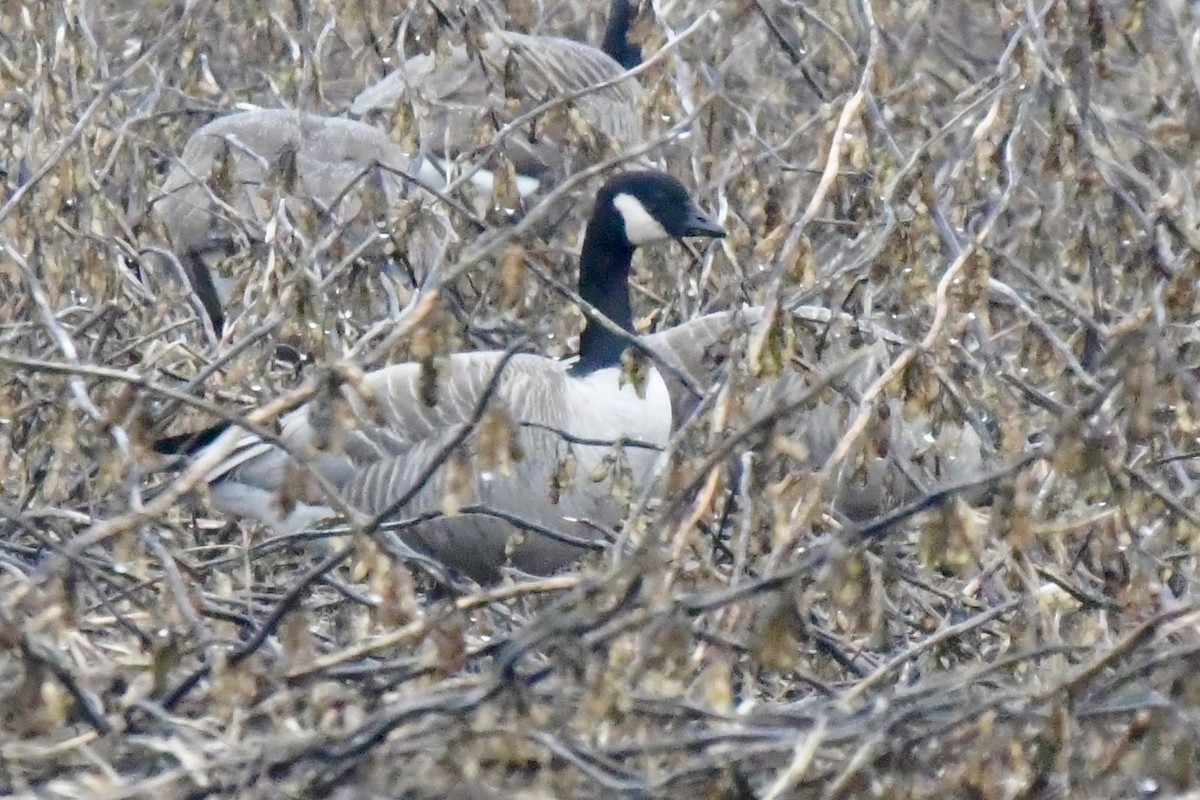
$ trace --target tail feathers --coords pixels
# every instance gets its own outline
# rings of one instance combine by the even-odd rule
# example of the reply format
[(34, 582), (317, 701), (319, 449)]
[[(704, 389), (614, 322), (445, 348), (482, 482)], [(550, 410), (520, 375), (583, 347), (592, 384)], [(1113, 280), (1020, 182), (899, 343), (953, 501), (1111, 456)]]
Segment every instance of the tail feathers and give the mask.
[[(232, 451), (204, 475), (203, 483), (208, 485), (217, 508), (230, 512), (237, 516), (249, 516), (264, 522), (279, 530), (287, 530), (288, 521), (268, 509), (269, 501), (277, 504), (283, 475), (282, 454), (275, 445), (252, 434), (244, 434), (239, 440)], [(153, 450), (163, 456), (163, 461), (151, 469), (157, 472), (176, 472), (183, 469), (195, 459), (203, 457), (205, 451), (230, 429), (230, 423), (219, 423), (197, 431), (158, 439), (152, 445)], [(146, 499), (155, 498), (170, 482), (148, 491)], [(303, 520), (319, 519), (329, 515), (328, 508), (315, 517), (302, 517)], [(238, 470), (248, 470), (243, 476)]]
[[(192, 458), (200, 455), (203, 450), (212, 444), (229, 429), (229, 423), (219, 423), (198, 431), (159, 439), (154, 442), (152, 449), (166, 457), (165, 469), (176, 469)], [(257, 462), (277, 451), (273, 444), (262, 440), (257, 435), (247, 434), (239, 440), (234, 450), (205, 476), (205, 481), (211, 485), (249, 463)], [(273, 473), (274, 462), (267, 466), (260, 465), (260, 472), (265, 469), (266, 473), (257, 475), (259, 481), (275, 477)]]
[(158, 439), (153, 444), (154, 451), (167, 456), (188, 456), (193, 455), (216, 440), (228, 427), (229, 423), (222, 422), (200, 430)]

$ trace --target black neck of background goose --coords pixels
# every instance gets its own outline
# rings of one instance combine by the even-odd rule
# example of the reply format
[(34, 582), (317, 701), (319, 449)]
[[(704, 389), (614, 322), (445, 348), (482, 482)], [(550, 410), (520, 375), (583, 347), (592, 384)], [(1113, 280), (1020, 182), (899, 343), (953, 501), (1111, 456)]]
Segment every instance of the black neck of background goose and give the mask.
[[(580, 257), (579, 293), (582, 299), (593, 306), (602, 314), (625, 331), (634, 333), (628, 281), (634, 248), (625, 235), (623, 220), (614, 212), (594, 214), (588, 225)], [(628, 340), (588, 317), (581, 335), (579, 359), (572, 371), (582, 374), (618, 365), (622, 354), (629, 345)]]
[(214, 285), (211, 272), (199, 255), (190, 254), (184, 258), (185, 269), (192, 284), (193, 290), (201, 302), (212, 323), (214, 331), (218, 337), (222, 335), (225, 321), (224, 310), (219, 296)]
[(640, 49), (629, 43), (628, 36), (636, 10), (636, 6), (631, 7), (629, 0), (613, 0), (609, 21), (601, 47), (603, 51), (627, 70), (635, 68), (642, 63), (642, 55)]

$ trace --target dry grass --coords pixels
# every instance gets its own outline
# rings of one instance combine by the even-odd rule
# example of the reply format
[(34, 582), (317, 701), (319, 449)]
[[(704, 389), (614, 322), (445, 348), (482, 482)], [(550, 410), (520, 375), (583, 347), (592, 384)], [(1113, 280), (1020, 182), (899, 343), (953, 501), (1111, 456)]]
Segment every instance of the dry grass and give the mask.
[[(552, 350), (579, 324), (555, 290), (512, 265), (512, 243), (565, 279), (573, 261), (551, 225), (563, 201), (535, 209), (520, 227), (483, 238), (462, 211), (447, 211), (459, 236), (436, 246), (436, 221), (413, 206), (387, 210), (401, 268), (437, 269), (447, 303), (410, 306), (403, 286), (381, 320), (375, 274), (349, 263), (323, 288), (313, 264), (338, 263), (338, 252), (315, 252), (303, 220), (225, 266), (258, 270), (245, 310), (219, 348), (207, 343), (193, 309), (170, 282), (149, 283), (165, 240), (147, 206), (191, 130), (240, 101), (332, 111), (347, 87), (378, 77), (401, 29), (410, 48), (429, 47), (437, 19), (424, 3), (406, 19), (395, 3), (51, 2), (0, 5), (0, 165), (6, 169), (0, 213), (0, 793), (26, 797), (905, 797), (1159, 797), (1198, 793), (1197, 437), (1200, 253), (1200, 21), (1192, 3), (1107, 0), (971, 0), (959, 3), (839, 0), (658, 3), (637, 30), (648, 50), (689, 29), (672, 54), (646, 68), (647, 118), (660, 133), (691, 117), (690, 134), (656, 151), (732, 234), (684, 273), (685, 252), (646, 259), (636, 302), (662, 325), (747, 301), (822, 304), (873, 320), (895, 334), (889, 361), (858, 393), (830, 441), (843, 445), (813, 471), (801, 470), (804, 412), (750, 421), (738, 398), (771, 376), (770, 357), (735, 341), (723, 384), (680, 445), (669, 503), (651, 504), (634, 533), (661, 544), (618, 562), (597, 556), (575, 573), (453, 598), (437, 595), (363, 536), (332, 552), (267, 539), (257, 530), (140, 511), (148, 427), (169, 402), (228, 413), (318, 386), (269, 367), (274, 341), (287, 337), (332, 364), (375, 328), (354, 359), (363, 366), (423, 350), (504, 344), (526, 330)], [(853, 524), (828, 506), (837, 469), (885, 449), (894, 431), (922, 419), (933, 428), (974, 423), (985, 435), (984, 479), (936, 492)], [(513, 1), (511, 24), (598, 41), (599, 3)], [(783, 372), (799, 370), (783, 336), (771, 336)], [(803, 353), (829, 331), (797, 322)], [(183, 385), (220, 355), (229, 357), (199, 386)], [(403, 264), (407, 241), (423, 242), (417, 264)]]

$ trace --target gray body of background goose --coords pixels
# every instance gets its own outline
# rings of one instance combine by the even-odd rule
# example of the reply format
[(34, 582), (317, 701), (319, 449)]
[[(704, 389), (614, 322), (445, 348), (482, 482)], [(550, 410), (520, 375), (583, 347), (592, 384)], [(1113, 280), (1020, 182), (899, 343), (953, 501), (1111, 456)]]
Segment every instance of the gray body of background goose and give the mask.
[[(985, 442), (969, 421), (935, 425), (930, 412), (915, 412), (895, 397), (885, 400), (887, 441), (875, 443), (880, 454), (860, 454), (847, 460), (832, 478), (832, 506), (851, 519), (863, 520), (882, 515), (936, 487), (982, 474), (985, 458)], [(745, 403), (744, 418), (799, 398), (823, 380), (822, 365), (831, 367), (860, 352), (863, 357), (827, 389), (782, 420), (776, 430), (803, 445), (808, 459), (800, 466), (818, 470), (831, 454), (850, 421), (866, 388), (892, 363), (887, 342), (879, 335), (850, 336), (843, 322), (812, 321), (796, 316), (792, 320), (796, 335), (794, 358), (811, 367), (809, 374), (787, 366), (779, 376), (758, 378), (754, 390), (738, 393)], [(732, 347), (764, 323), (765, 309), (759, 306), (708, 314), (641, 338), (670, 369), (663, 371), (677, 425), (689, 417), (701, 399), (676, 377), (672, 369), (682, 373), (703, 392), (727, 377)], [(966, 494), (973, 503), (987, 499), (985, 491)]]
[[(417, 485), (416, 494), (392, 517), (404, 519), (441, 510), (446, 494), (455, 493), (464, 513), (427, 520), (400, 534), (406, 543), (481, 581), (492, 580), (505, 562), (527, 572), (546, 573), (571, 561), (602, 534), (596, 527), (563, 519), (580, 518), (611, 529), (623, 519), (621, 495), (644, 482), (671, 432), (672, 416), (667, 390), (656, 368), (648, 367), (640, 388), (625, 379), (620, 361), (628, 340), (589, 319), (582, 334), (579, 359), (574, 363), (518, 353), (504, 365), (504, 352), (457, 353), (436, 362), (436, 400), (429, 406), (422, 399), (422, 365), (409, 362), (368, 373), (363, 395), (347, 387), (343, 393), (353, 417), (306, 405), (283, 419), (282, 436), (290, 451), (329, 480), (349, 505), (368, 514), (381, 514)], [(628, 333), (633, 331), (628, 279), (634, 247), (670, 237), (724, 235), (723, 230), (698, 210), (679, 181), (659, 172), (636, 172), (614, 177), (599, 191), (580, 254), (580, 296)], [(207, 477), (215, 506), (227, 512), (257, 518), (282, 531), (299, 530), (332, 513), (319, 495), (304, 496), (302, 472), (289, 455), (271, 444), (249, 436), (229, 459)], [(433, 461), (471, 420), (499, 369), (490, 407), (508, 414), (520, 456), (505, 466), (509, 442), (488, 448), (477, 429), (466, 441), (467, 461), (457, 488), (450, 468), (436, 468), (426, 477)], [(613, 466), (602, 481), (593, 474), (615, 451), (609, 443), (623, 440), (639, 442), (653, 447), (625, 446), (623, 466)], [(527, 529), (514, 540), (518, 527), (488, 510), (581, 540), (572, 544)], [(578, 465), (556, 498), (551, 488), (570, 454)], [(286, 485), (288, 496), (302, 500), (285, 516), (278, 500)], [(160, 443), (160, 451), (173, 452), (182, 444), (182, 436)]]
[[(568, 39), (498, 30), (484, 32), (478, 53), (458, 44), (447, 53), (415, 56), (356, 97), (350, 107), (351, 114), (369, 119), (381, 114), (388, 120), (399, 103), (411, 102), (415, 111), (422, 149), (445, 164), (478, 148), (483, 124), (492, 131), (547, 101), (613, 80), (642, 61), (640, 52), (628, 42), (628, 30), (637, 7), (625, 0), (612, 3), (610, 20), (602, 49)], [(619, 149), (642, 139), (640, 110), (641, 88), (634, 79), (627, 79), (580, 96), (514, 131), (497, 149), (514, 165), (520, 195), (533, 194), (544, 178), (559, 178), (606, 157), (610, 144)], [(604, 140), (582, 147), (576, 124), (567, 116), (568, 108)], [(471, 179), (481, 191), (492, 191), (492, 170), (480, 169)]]
[[(289, 198), (290, 210), (297, 214), (305, 204), (309, 210), (330, 211), (331, 224), (345, 225), (345, 244), (351, 249), (376, 232), (375, 222), (382, 217), (379, 209), (364, 209), (367, 193), (374, 192), (388, 205), (409, 191), (404, 177), (415, 167), (410, 158), (383, 133), (366, 124), (346, 119), (325, 117), (284, 109), (261, 109), (240, 112), (221, 117), (201, 127), (189, 139), (182, 154), (169, 173), (154, 207), (187, 271), (192, 285), (219, 333), (224, 321), (224, 309), (235, 282), (214, 270), (216, 258), (227, 254), (235, 241), (257, 238), (256, 234), (273, 210), (270, 205), (276, 191)], [(426, 162), (416, 166), (418, 179), (438, 189), (442, 184), (439, 172)], [(294, 155), (292, 165), (284, 163)]]

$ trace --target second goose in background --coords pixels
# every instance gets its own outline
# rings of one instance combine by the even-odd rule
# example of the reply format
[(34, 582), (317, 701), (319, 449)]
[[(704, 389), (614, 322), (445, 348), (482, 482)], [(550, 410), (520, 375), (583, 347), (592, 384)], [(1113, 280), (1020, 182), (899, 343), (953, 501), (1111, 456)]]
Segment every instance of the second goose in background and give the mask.
[[(460, 44), (446, 53), (414, 56), (354, 99), (349, 112), (368, 119), (382, 113), (388, 120), (401, 102), (413, 103), (422, 149), (448, 166), (459, 156), (473, 152), (479, 144), (479, 126), (484, 123), (494, 130), (547, 101), (610, 82), (641, 62), (641, 54), (628, 40), (629, 28), (637, 7), (626, 0), (614, 0), (602, 49), (568, 39), (498, 30), (484, 32), (478, 52)], [(533, 194), (545, 178), (558, 179), (604, 158), (614, 146), (617, 151), (642, 139), (640, 109), (641, 87), (631, 78), (588, 92), (524, 125), (499, 144), (498, 151), (515, 167), (519, 195)], [(471, 180), (480, 191), (492, 192), (494, 162), (486, 161), (488, 168), (475, 172)], [(602, 135), (593, 147), (575, 145), (579, 138), (573, 114), (591, 131)]]
[(290, 213), (316, 212), (328, 217), (327, 231), (343, 225), (345, 249), (351, 250), (377, 233), (376, 222), (382, 219), (381, 209), (367, 207), (369, 194), (377, 190), (384, 204), (392, 205), (409, 190), (402, 176), (414, 169), (418, 182), (441, 189), (441, 176), (430, 163), (415, 163), (381, 131), (360, 122), (285, 109), (253, 109), (222, 116), (199, 128), (188, 140), (181, 156), (172, 166), (153, 207), (185, 269), (192, 288), (204, 306), (219, 337), (225, 325), (226, 306), (237, 279), (223, 276), (215, 267), (240, 241), (259, 242), (264, 224), (274, 211), (273, 197), (286, 197)]
[[(289, 452), (250, 435), (207, 479), (215, 506), (228, 513), (258, 519), (283, 532), (302, 531), (333, 512), (293, 458), (325, 477), (348, 505), (367, 514), (420, 520), (398, 532), (404, 542), (481, 581), (494, 580), (505, 563), (531, 573), (548, 573), (572, 561), (624, 518), (624, 499), (644, 484), (672, 429), (671, 407), (665, 384), (655, 368), (647, 366), (642, 382), (627, 380), (620, 361), (629, 341), (590, 318), (581, 337), (579, 360), (574, 364), (535, 355), (488, 352), (457, 353), (436, 361), (432, 398), (425, 369), (417, 362), (394, 365), (366, 374), (361, 393), (348, 386), (343, 389), (344, 411), (308, 404), (283, 419), (281, 437)], [(628, 282), (634, 249), (656, 241), (687, 236), (721, 237), (725, 231), (700, 211), (678, 180), (660, 172), (636, 172), (614, 176), (598, 192), (580, 255), (579, 295), (629, 335), (634, 334)], [(173, 437), (158, 444), (159, 452), (176, 453), (187, 446), (185, 437)], [(477, 425), (472, 420), (485, 400), (492, 414)], [(459, 514), (441, 515), (449, 496)], [(473, 432), (455, 449), (453, 443), (467, 427)], [(196, 438), (210, 442), (218, 427)], [(437, 465), (451, 447), (450, 464)], [(411, 494), (411, 499), (397, 510), (392, 505)]]
[[(702, 392), (725, 380), (746, 381), (737, 401), (745, 420), (764, 414), (774, 417), (774, 431), (801, 445), (788, 456), (797, 474), (819, 470), (832, 454), (868, 387), (890, 367), (895, 354), (889, 347), (903, 341), (874, 322), (821, 308), (784, 310), (777, 318), (761, 305), (703, 315), (641, 338), (669, 370), (663, 372), (677, 425), (683, 424), (696, 408), (701, 398), (685, 387), (671, 370), (683, 375)], [(967, 416), (955, 412), (953, 400), (940, 410), (905, 402), (904, 397), (890, 396), (877, 399), (881, 422), (831, 477), (829, 495), (833, 508), (856, 522), (876, 518), (951, 482), (982, 474), (990, 448)], [(787, 330), (783, 340), (794, 339), (778, 374), (746, 374), (750, 338), (758, 338), (772, 325)], [(777, 410), (806, 395), (823, 383), (825, 370), (857, 355), (859, 360), (828, 387), (789, 414), (775, 417)], [(959, 495), (972, 502), (983, 502), (989, 495), (982, 489)], [(817, 313), (806, 319), (804, 311)]]

